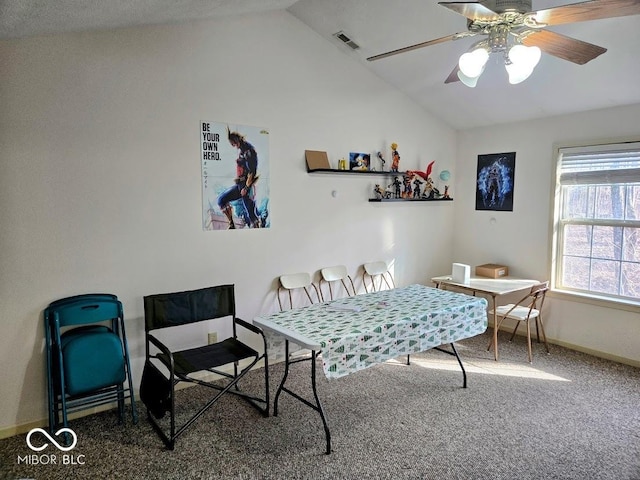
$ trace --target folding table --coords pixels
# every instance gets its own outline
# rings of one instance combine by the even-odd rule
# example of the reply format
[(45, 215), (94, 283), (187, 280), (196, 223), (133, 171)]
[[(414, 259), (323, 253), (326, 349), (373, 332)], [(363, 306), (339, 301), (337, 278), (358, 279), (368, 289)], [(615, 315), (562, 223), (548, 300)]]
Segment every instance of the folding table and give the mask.
[[(283, 337), (285, 341), (285, 371), (274, 400), (274, 417), (278, 412), (278, 398), (283, 391), (291, 395), (320, 414), (326, 435), (326, 454), (331, 452), (330, 430), (316, 387), (316, 358), (321, 352), (324, 375), (329, 379), (338, 378), (378, 364), (401, 355), (407, 355), (435, 348), (456, 357), (463, 373), (463, 387), (466, 387), (466, 372), (453, 342), (483, 333), (487, 327), (487, 299), (415, 284), (400, 288), (369, 293), (254, 318), (254, 324)], [(285, 387), (290, 365), (303, 360), (291, 360), (289, 354), (289, 341), (311, 352), (311, 379), (314, 398), (313, 403)], [(451, 344), (451, 351), (438, 348), (445, 344)]]

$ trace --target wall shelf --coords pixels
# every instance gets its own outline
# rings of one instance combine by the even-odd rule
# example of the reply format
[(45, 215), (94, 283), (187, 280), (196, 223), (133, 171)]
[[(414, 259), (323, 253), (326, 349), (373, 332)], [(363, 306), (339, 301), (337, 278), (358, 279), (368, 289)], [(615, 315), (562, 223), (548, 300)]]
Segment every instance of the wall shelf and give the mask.
[[(405, 172), (379, 171), (373, 171), (369, 170), (365, 171), (359, 170), (346, 170), (330, 168), (309, 168), (307, 164), (307, 173), (312, 174), (330, 174), (359, 176), (383, 176), (387, 177), (404, 175)], [(369, 198), (368, 202), (379, 203), (402, 202), (427, 202), (452, 201), (453, 198), (449, 197), (445, 198)]]
[(453, 201), (453, 198), (435, 198), (431, 199), (427, 198), (413, 199), (397, 198), (381, 199), (375, 198), (371, 198), (367, 201), (372, 202), (382, 203), (395, 202), (430, 202), (449, 201)]
[(397, 175), (402, 175), (403, 172), (377, 171), (367, 171), (349, 170), (345, 170), (326, 168), (319, 168), (315, 169), (307, 169), (307, 173), (324, 173), (337, 174), (360, 175), (382, 175), (386, 176)]

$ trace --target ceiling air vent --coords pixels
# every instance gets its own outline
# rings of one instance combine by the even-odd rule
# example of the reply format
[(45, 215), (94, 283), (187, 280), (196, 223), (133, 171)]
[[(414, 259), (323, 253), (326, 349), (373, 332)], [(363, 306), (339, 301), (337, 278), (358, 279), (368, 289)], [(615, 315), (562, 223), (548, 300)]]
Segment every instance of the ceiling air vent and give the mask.
[(333, 34), (333, 36), (340, 40), (342, 42), (347, 45), (352, 49), (355, 50), (361, 47), (357, 44), (342, 31), (338, 32)]

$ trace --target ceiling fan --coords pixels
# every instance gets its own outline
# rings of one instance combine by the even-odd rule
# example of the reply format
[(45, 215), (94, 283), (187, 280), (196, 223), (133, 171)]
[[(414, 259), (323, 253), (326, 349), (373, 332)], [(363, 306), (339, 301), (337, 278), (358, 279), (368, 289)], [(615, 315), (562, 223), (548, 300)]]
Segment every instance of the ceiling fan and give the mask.
[(605, 48), (550, 31), (545, 27), (576, 22), (640, 14), (640, 0), (593, 0), (531, 12), (532, 0), (485, 0), (481, 2), (438, 2), (443, 6), (467, 18), (467, 31), (453, 34), (369, 57), (367, 61), (373, 61), (425, 47), (453, 40), (481, 35), (486, 38), (476, 42), (462, 57), (444, 83), (460, 81), (470, 87), (474, 87), (483, 71), (490, 54), (503, 55), (510, 83), (519, 83), (529, 77), (539, 60), (542, 52), (582, 65), (606, 52)]

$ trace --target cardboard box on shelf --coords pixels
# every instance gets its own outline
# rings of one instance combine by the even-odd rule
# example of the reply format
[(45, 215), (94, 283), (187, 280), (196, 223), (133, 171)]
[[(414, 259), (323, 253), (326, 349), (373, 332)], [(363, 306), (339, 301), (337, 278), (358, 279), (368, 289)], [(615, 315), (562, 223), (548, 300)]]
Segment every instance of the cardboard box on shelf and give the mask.
[(328, 158), (327, 153), (323, 151), (319, 151), (305, 150), (305, 155), (307, 166), (307, 170), (310, 171), (318, 169), (331, 169)]
[(475, 266), (475, 272), (476, 276), (481, 276), (491, 278), (498, 278), (508, 276), (508, 267), (506, 266), (495, 264), (483, 264), (485, 265)]

